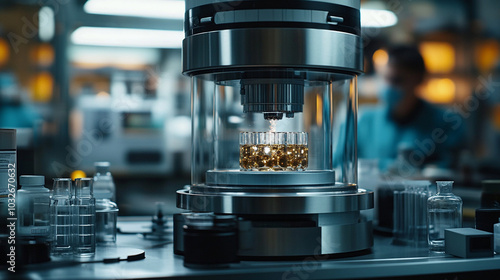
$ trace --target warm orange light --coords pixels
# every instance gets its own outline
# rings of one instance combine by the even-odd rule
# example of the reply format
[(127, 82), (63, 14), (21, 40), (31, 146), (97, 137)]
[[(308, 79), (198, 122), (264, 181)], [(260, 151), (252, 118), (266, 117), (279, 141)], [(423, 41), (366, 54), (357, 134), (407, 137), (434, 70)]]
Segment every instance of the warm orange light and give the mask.
[(498, 130), (500, 130), (500, 105), (495, 105), (493, 108), (493, 121), (494, 127)]
[(109, 93), (104, 91), (101, 91), (95, 95), (99, 98), (109, 98), (110, 96), (110, 94)]
[(9, 59), (10, 51), (9, 46), (6, 40), (1, 38), (0, 39), (0, 67), (4, 66), (8, 61)]
[(54, 81), (52, 75), (47, 72), (42, 72), (37, 74), (32, 81), (31, 87), (32, 93), (32, 100), (36, 102), (46, 102), (50, 101), (52, 97)]
[(86, 178), (86, 173), (84, 171), (80, 170), (76, 170), (71, 173), (71, 179), (74, 180), (80, 178)]
[(500, 43), (495, 40), (489, 40), (484, 42), (483, 42), (478, 45), (475, 50), (475, 58), (476, 64), (480, 71), (487, 72), (493, 69), (499, 61), (500, 55)]
[(379, 50), (375, 51), (372, 57), (375, 67), (380, 67), (386, 65), (389, 59), (387, 51), (386, 51), (383, 49), (377, 49)]
[(319, 93), (316, 97), (316, 123), (318, 127), (321, 127), (322, 125), (323, 107), (323, 101)]
[(54, 51), (53, 47), (49, 44), (40, 44), (31, 50), (31, 60), (35, 62), (38, 65), (46, 67), (51, 66), (54, 61), (55, 54)]
[(95, 63), (91, 62), (87, 63), (81, 62), (76, 62), (72, 63), (72, 65), (77, 68), (84, 69), (96, 69), (109, 67), (113, 67), (118, 69), (127, 70), (143, 70), (147, 68), (147, 66), (142, 64), (125, 64), (111, 63), (113, 64), (107, 63)]
[(456, 93), (456, 88), (455, 84), (451, 79), (445, 78), (437, 79), (439, 78), (435, 78), (429, 80), (425, 89), (425, 91), (420, 96), (429, 102), (434, 103), (449, 103), (454, 102)]
[(455, 65), (455, 49), (451, 44), (443, 42), (424, 42), (420, 44), (420, 50), (424, 60), (428, 72), (433, 73), (448, 73), (452, 71)]

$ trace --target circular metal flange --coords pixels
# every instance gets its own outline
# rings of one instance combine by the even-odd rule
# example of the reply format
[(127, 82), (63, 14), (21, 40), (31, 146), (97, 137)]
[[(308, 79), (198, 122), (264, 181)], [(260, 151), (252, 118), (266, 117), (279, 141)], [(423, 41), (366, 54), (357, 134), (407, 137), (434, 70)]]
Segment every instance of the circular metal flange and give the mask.
[(361, 73), (363, 69), (362, 50), (362, 42), (360, 36), (342, 32), (318, 29), (280, 28), (240, 28), (207, 32), (193, 35), (183, 39), (183, 73), (191, 76), (204, 73), (213, 72), (233, 71), (275, 67), (275, 68), (314, 69), (335, 72)]
[(228, 194), (235, 193), (249, 195), (262, 193), (278, 195), (292, 195), (298, 193), (325, 193), (329, 194), (334, 193), (342, 194), (347, 193), (355, 193), (357, 190), (357, 186), (353, 184), (351, 185), (336, 183), (335, 185), (315, 186), (243, 186), (239, 185), (219, 186), (208, 186), (204, 185), (196, 186), (191, 186), (190, 189), (191, 193), (198, 194)]
[(335, 185), (335, 171), (331, 170), (305, 171), (250, 171), (228, 170), (210, 170), (206, 172), (206, 184), (209, 186), (310, 186), (331, 185)]
[(213, 212), (222, 214), (311, 214), (332, 213), (365, 210), (373, 208), (374, 202), (374, 196), (373, 191), (360, 189), (355, 193), (341, 193), (335, 192), (327, 193), (323, 192), (319, 193), (314, 192), (294, 193), (228, 193), (218, 194), (192, 193), (189, 186), (185, 189), (177, 191), (177, 207), (180, 208), (197, 212)]

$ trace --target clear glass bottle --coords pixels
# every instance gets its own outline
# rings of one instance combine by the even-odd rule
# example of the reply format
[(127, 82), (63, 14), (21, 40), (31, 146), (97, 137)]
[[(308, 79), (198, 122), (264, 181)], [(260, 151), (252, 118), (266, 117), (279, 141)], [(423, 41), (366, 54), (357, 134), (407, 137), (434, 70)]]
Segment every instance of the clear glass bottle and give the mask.
[(74, 203), (72, 207), (73, 209), (74, 227), (73, 252), (76, 257), (92, 257), (95, 253), (95, 200), (93, 196), (93, 180), (89, 178), (79, 178), (75, 180), (75, 194)]
[(52, 241), (51, 246), (51, 254), (58, 255), (71, 254), (72, 252), (71, 241), (72, 231), (72, 211), (71, 207), (72, 189), (72, 182), (70, 178), (54, 178), (53, 188), (50, 203), (51, 238)]
[(104, 192), (112, 195), (108, 198), (115, 203), (116, 200), (116, 190), (114, 182), (112, 175), (110, 171), (110, 162), (95, 162), (94, 164), (96, 172), (94, 179), (94, 194), (101, 193), (99, 192)]
[(429, 249), (435, 251), (444, 251), (445, 247), (444, 233), (445, 229), (456, 228), (460, 228), (462, 225), (462, 199), (452, 193), (453, 181), (437, 181), (437, 194), (430, 197), (427, 202), (428, 220), (428, 237)]
[(50, 221), (49, 207), (50, 201), (50, 190), (44, 187), (45, 181), (44, 176), (30, 175), (22, 175), (19, 180), (21, 188), (17, 193), (17, 203), (18, 225), (17, 229), (18, 237), (25, 239), (46, 241), (49, 237), (50, 229), (49, 225)]
[(96, 174), (94, 177), (94, 195), (96, 203), (96, 243), (104, 245), (111, 245), (116, 243), (117, 223), (118, 208), (116, 203), (113, 201), (115, 196), (115, 185), (111, 174), (109, 170), (110, 162), (95, 162)]

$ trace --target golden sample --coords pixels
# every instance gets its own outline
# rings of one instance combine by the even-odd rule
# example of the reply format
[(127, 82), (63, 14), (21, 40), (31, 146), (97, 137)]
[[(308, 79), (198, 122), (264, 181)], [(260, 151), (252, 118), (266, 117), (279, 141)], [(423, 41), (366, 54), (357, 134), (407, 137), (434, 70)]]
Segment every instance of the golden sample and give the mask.
[(289, 170), (293, 171), (306, 169), (308, 165), (308, 149), (307, 145), (300, 145), (294, 144), (290, 145), (278, 144), (261, 144), (255, 145), (249, 144), (240, 145), (240, 168), (245, 171), (251, 170), (266, 171), (276, 171)]

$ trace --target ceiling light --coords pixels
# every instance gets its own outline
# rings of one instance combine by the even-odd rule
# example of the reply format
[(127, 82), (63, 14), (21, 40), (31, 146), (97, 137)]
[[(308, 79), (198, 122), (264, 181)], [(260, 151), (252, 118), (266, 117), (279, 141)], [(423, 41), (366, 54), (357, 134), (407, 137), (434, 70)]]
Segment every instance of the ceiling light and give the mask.
[(377, 27), (375, 28), (387, 27), (395, 25), (398, 21), (397, 17), (392, 11), (386, 10), (372, 9), (368, 9), (360, 8), (361, 24), (362, 27)]
[(91, 14), (100, 14), (109, 15), (126, 16), (149, 17), (155, 18), (184, 19), (185, 2), (181, 0), (88, 0), (84, 6), (84, 11)]
[(158, 48), (181, 48), (182, 42), (185, 34), (181, 31), (164, 30), (142, 29), (118, 28), (93, 27), (80, 27), (72, 33), (71, 38), (72, 43), (79, 45), (110, 46), (119, 47), (135, 47)]

